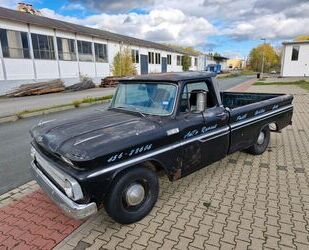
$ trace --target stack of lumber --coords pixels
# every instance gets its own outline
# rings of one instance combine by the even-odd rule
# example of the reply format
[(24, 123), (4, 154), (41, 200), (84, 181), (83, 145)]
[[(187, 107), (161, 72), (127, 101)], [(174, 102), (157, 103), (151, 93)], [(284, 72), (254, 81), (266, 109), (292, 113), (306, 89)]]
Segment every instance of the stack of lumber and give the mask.
[(110, 77), (106, 77), (103, 79), (101, 81), (100, 87), (106, 88), (109, 87), (116, 87), (119, 82), (120, 77), (119, 79), (119, 77), (108, 76)]
[(56, 80), (49, 81), (45, 82), (41, 82), (28, 84), (23, 84), (18, 87), (11, 92), (6, 95), (9, 97), (18, 97), (34, 95), (40, 95), (44, 94), (51, 93), (61, 92), (65, 90), (64, 82), (58, 79)]
[(74, 84), (70, 86), (66, 87), (66, 90), (71, 91), (79, 91), (88, 89), (93, 88), (95, 88), (96, 87), (94, 83), (91, 78), (82, 78), (81, 82)]

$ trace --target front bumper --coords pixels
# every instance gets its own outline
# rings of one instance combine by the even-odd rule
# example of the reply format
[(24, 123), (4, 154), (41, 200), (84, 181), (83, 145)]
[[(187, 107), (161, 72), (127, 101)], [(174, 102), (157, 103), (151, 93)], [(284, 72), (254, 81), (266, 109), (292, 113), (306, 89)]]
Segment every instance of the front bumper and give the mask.
[(72, 218), (77, 219), (84, 219), (88, 217), (97, 212), (97, 207), (96, 203), (92, 202), (87, 204), (79, 204), (75, 202), (70, 199), (65, 195), (52, 183), (36, 165), (33, 160), (31, 164), (31, 169), (36, 181), (37, 181), (40, 186), (49, 196), (65, 213), (67, 215)]

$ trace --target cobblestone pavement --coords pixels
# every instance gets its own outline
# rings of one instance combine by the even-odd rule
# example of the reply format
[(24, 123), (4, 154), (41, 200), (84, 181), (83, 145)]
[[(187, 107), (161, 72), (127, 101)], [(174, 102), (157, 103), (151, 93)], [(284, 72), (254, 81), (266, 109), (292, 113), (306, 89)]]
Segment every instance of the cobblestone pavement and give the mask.
[(134, 224), (123, 226), (112, 221), (102, 209), (96, 216), (91, 218), (57, 246), (56, 249), (100, 249), (157, 249), (218, 249), (309, 249), (309, 176), (309, 94), (303, 90), (292, 86), (252, 86), (247, 91), (292, 93), (296, 96), (294, 102), (295, 108), (293, 122), (293, 126), (289, 126), (280, 133), (272, 133), (270, 147), (262, 156), (253, 156), (242, 152), (238, 152), (187, 177), (172, 183), (165, 178), (161, 178), (161, 186), (160, 197), (155, 207), (149, 215), (141, 221)]
[[(191, 175), (172, 183), (165, 177), (160, 178), (160, 195), (157, 203), (149, 215), (137, 223), (124, 226), (116, 223), (107, 216), (103, 209), (80, 226), (79, 222), (70, 220), (62, 215), (33, 182), (0, 196), (0, 249), (15, 249), (44, 248), (51, 248), (57, 244), (56, 249), (146, 249), (218, 249), (309, 249), (309, 155), (309, 93), (294, 86), (253, 86), (248, 89), (244, 86), (249, 92), (278, 92), (295, 94), (293, 126), (289, 126), (280, 133), (272, 133), (270, 147), (262, 156), (254, 156), (241, 152), (235, 153)], [(51, 222), (40, 227), (44, 218), (52, 216)], [(18, 224), (22, 216), (28, 216), (25, 224)], [(24, 232), (33, 233), (34, 238), (24, 236)], [(28, 205), (16, 209), (16, 204)], [(31, 221), (36, 223), (36, 228), (31, 228)], [(32, 208), (44, 208), (45, 214), (39, 209)], [(47, 229), (59, 232), (54, 234)], [(34, 214), (40, 214), (40, 218)]]

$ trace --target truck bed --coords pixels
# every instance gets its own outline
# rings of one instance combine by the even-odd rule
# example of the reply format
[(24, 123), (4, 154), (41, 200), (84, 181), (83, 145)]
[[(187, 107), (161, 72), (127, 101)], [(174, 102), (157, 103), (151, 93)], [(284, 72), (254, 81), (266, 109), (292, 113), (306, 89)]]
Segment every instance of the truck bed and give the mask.
[(279, 131), (290, 124), (292, 119), (293, 109), (292, 103), (293, 97), (292, 95), (280, 94), (255, 93), (222, 92), (221, 95), (222, 103), (224, 107), (229, 109), (229, 122), (231, 130), (231, 141), (229, 153), (234, 152), (242, 148), (245, 148), (253, 144), (256, 139), (255, 136), (259, 134), (261, 127), (268, 124), (275, 124), (274, 130)]
[(267, 100), (281, 96), (283, 95), (281, 94), (276, 94), (256, 93), (248, 93), (228, 92), (221, 92), (221, 96), (222, 102), (224, 106), (229, 108), (232, 109), (236, 108), (250, 104), (256, 103), (258, 102)]

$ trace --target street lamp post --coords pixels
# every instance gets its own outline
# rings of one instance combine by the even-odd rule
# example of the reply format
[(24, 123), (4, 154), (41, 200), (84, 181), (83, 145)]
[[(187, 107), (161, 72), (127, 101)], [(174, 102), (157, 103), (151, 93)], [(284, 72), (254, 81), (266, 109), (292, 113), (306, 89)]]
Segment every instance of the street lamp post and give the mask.
[[(265, 45), (263, 48), (262, 59), (262, 63), (261, 74), (261, 78), (263, 78), (264, 68), (265, 54)], [(260, 39), (264, 41), (264, 46), (266, 43), (266, 38), (264, 38)]]

